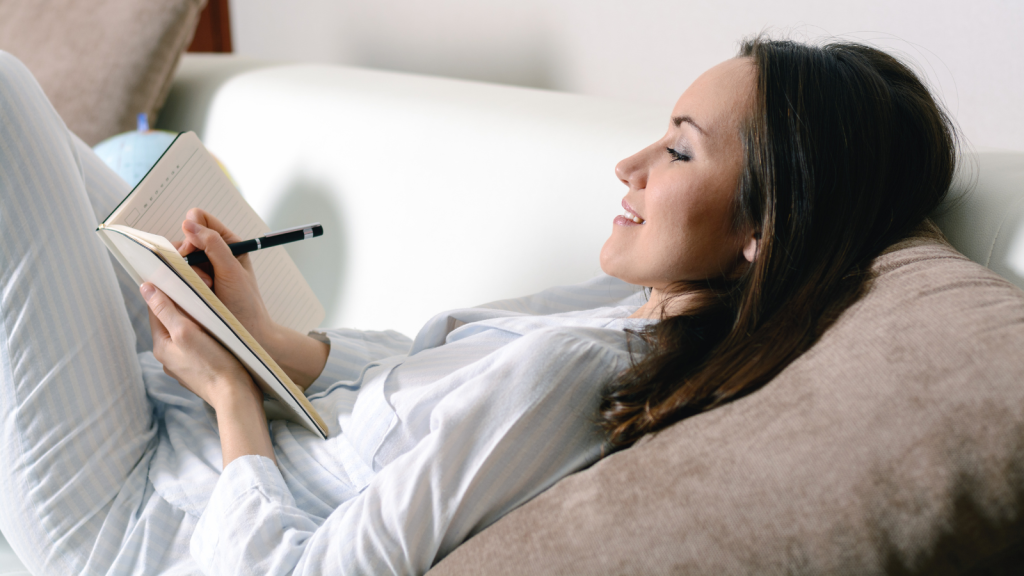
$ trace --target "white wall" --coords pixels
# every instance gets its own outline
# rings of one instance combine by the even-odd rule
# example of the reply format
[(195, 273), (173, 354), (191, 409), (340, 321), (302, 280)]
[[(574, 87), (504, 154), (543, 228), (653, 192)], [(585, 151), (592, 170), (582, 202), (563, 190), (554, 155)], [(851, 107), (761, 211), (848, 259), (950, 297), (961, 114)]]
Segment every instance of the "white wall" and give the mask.
[(764, 30), (807, 41), (834, 36), (865, 41), (912, 59), (958, 121), (970, 145), (1024, 150), (1024, 2), (1017, 0), (863, 0), (839, 3), (816, 0), (757, 1), (601, 0), (373, 0), (232, 0), (230, 5), (235, 52), (262, 58), (330, 62), (516, 84), (654, 103), (664, 106), (667, 114), (676, 97), (700, 72), (735, 53), (740, 38)]

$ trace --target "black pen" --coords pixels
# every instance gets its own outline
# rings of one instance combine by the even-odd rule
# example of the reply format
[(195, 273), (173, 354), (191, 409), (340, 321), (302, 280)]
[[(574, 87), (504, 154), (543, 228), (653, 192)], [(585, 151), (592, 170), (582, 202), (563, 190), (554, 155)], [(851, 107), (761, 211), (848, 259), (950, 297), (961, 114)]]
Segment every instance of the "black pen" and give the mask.
[[(228, 244), (233, 255), (237, 256), (254, 251), (323, 235), (323, 229), (319, 222), (269, 233), (259, 238)], [(204, 251), (195, 251), (184, 257), (187, 263), (193, 266), (210, 261)]]

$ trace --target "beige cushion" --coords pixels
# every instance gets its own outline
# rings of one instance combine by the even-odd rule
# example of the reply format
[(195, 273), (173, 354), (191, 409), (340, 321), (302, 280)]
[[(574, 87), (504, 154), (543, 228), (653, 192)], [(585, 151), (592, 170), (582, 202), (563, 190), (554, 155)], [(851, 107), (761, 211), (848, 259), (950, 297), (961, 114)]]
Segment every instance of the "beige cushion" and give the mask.
[(169, 90), (171, 78), (181, 53), (188, 47), (205, 0), (10, 0), (0, 2), (0, 49), (12, 53), (30, 69), (69, 128), (90, 145), (110, 136), (134, 128), (136, 113), (145, 112), (155, 117)]
[(848, 310), (817, 344), (762, 390), (724, 407), (684, 421), (561, 482), (467, 542), (432, 570), (430, 575), (481, 574), (956, 574), (974, 569), (1002, 573), (1023, 565), (1024, 533), (1024, 293), (994, 273), (956, 253), (933, 227), (899, 244), (875, 261), (877, 276), (868, 294)]

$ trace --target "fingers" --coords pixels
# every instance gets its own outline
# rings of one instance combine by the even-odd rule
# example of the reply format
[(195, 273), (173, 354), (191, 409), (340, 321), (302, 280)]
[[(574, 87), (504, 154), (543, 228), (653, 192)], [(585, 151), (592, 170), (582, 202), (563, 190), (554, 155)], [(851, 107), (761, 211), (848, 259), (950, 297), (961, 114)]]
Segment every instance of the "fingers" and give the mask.
[(199, 208), (191, 208), (186, 215), (186, 221), (191, 221), (199, 224), (204, 227), (215, 231), (228, 243), (238, 242), (243, 240), (226, 227), (221, 221), (211, 214)]
[(154, 347), (158, 347), (164, 342), (170, 339), (169, 333), (164, 325), (160, 321), (152, 309), (148, 309), (149, 318), (151, 329), (151, 333), (154, 344)]
[(251, 265), (247, 256), (235, 257), (228, 246), (229, 242), (242, 241), (214, 217), (201, 210), (194, 208), (189, 211), (185, 220), (181, 225), (186, 237), (182, 249), (190, 245), (199, 250), (204, 250), (214, 269), (214, 275), (218, 276), (226, 273), (241, 272), (240, 267), (249, 270)]
[(197, 249), (187, 238), (183, 241), (173, 243), (179, 254), (183, 256), (186, 256)]
[(213, 280), (212, 276), (202, 269), (196, 266), (192, 266), (193, 269), (208, 288), (213, 288)]
[[(186, 240), (184, 241), (172, 241), (171, 243), (181, 256), (186, 256), (196, 249)], [(208, 288), (212, 288), (213, 284), (213, 278), (210, 273), (205, 269), (195, 265), (191, 267), (197, 274)]]

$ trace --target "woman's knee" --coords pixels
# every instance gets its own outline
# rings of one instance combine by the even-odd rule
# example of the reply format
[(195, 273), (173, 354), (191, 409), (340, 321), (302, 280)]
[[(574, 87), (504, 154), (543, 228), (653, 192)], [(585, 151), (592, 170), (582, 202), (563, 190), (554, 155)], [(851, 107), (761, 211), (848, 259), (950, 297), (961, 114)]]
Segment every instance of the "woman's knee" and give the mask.
[(6, 95), (13, 91), (21, 91), (28, 87), (36, 87), (41, 93), (42, 91), (32, 73), (18, 58), (8, 52), (0, 50), (0, 95)]

